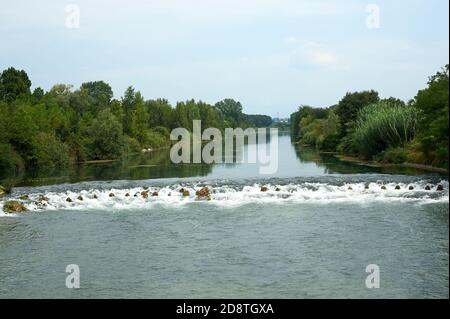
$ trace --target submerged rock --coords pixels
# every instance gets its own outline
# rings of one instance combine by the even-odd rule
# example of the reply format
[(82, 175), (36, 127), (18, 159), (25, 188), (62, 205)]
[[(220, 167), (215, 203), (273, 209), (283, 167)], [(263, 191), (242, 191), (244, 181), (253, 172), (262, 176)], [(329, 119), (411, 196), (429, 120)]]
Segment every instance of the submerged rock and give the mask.
[(22, 203), (18, 201), (12, 200), (13, 201), (8, 201), (4, 203), (3, 210), (6, 213), (15, 213), (27, 211), (27, 209)]
[(268, 187), (264, 186), (262, 186), (260, 190), (262, 191), (260, 192), (267, 192), (269, 190)]
[(43, 195), (40, 195), (39, 198), (40, 201), (47, 201), (48, 203), (49, 199), (49, 198)]
[(189, 197), (190, 196), (190, 192), (186, 190), (185, 189), (182, 193), (183, 197)]
[(370, 184), (369, 183), (365, 183), (364, 189), (365, 188), (367, 191), (370, 187)]
[(42, 209), (46, 207), (47, 207), (47, 203), (43, 202), (35, 202), (35, 203), (37, 207)]
[(24, 200), (28, 200), (29, 199), (29, 195), (25, 195), (27, 194), (20, 196), (19, 199)]
[(348, 190), (352, 191), (354, 189), (350, 186), (349, 185)]
[(381, 188), (382, 190), (386, 190), (387, 189), (385, 185), (382, 185)]
[(444, 189), (443, 185), (440, 184), (438, 185), (436, 190), (439, 191), (444, 191)]
[(282, 190), (278, 187), (274, 190), (278, 192)]

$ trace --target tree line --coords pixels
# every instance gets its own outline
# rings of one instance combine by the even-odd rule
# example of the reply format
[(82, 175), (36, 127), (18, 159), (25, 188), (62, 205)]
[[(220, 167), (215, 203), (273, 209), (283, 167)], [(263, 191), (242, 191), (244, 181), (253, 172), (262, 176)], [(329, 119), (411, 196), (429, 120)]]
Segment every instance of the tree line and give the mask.
[(449, 66), (447, 65), (434, 75), (430, 77), (426, 88), (418, 91), (415, 97), (406, 103), (397, 98), (380, 99), (378, 92), (373, 90), (369, 91), (347, 93), (336, 105), (325, 108), (318, 108), (302, 105), (291, 116), (291, 133), (295, 141), (301, 144), (316, 147), (319, 151), (338, 152), (354, 156), (364, 159), (397, 164), (406, 162), (448, 168), (449, 149)]
[(74, 163), (93, 160), (113, 160), (141, 152), (145, 149), (152, 149), (170, 146), (170, 131), (175, 128), (182, 127), (192, 131), (192, 120), (202, 120), (202, 128), (213, 127), (223, 129), (227, 127), (255, 127), (268, 126), (273, 122), (269, 116), (244, 114), (241, 103), (232, 99), (225, 99), (213, 105), (192, 99), (184, 102), (177, 102), (174, 107), (165, 99), (145, 100), (141, 93), (130, 86), (126, 90), (120, 99), (114, 99), (111, 86), (103, 81), (84, 82), (77, 90), (66, 84), (56, 84), (47, 92), (38, 87), (31, 91), (31, 82), (26, 72), (11, 67), (0, 73), (0, 172), (19, 172), (29, 169), (53, 169), (66, 167)]

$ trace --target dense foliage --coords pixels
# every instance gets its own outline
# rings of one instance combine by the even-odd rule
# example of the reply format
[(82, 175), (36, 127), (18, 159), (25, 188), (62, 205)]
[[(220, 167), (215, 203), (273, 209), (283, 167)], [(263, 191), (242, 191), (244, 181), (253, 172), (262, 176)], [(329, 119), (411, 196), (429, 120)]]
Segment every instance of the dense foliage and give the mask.
[(429, 79), (428, 87), (418, 92), (412, 103), (421, 111), (419, 120), (420, 124), (420, 131), (417, 140), (424, 157), (424, 161), (435, 165), (448, 166), (449, 125), (449, 67), (448, 65)]
[(395, 163), (411, 162), (448, 168), (449, 118), (449, 65), (430, 78), (427, 88), (419, 91), (414, 99), (407, 104), (396, 98), (380, 99), (377, 91), (368, 91), (347, 93), (336, 106), (328, 108), (314, 108), (307, 106), (300, 106), (297, 112), (291, 114), (291, 133), (294, 139), (302, 144), (313, 146), (322, 151), (338, 151), (363, 158)]
[(402, 146), (413, 140), (417, 133), (418, 129), (418, 113), (415, 106), (406, 106), (399, 104), (393, 104), (380, 102), (365, 107), (360, 111), (356, 122), (356, 126), (351, 136), (356, 152), (362, 156), (369, 158), (391, 147), (395, 147)]
[(215, 127), (221, 129), (228, 127), (269, 126), (272, 121), (270, 117), (257, 115), (253, 116), (244, 114), (240, 103), (231, 99), (222, 100), (213, 106), (201, 101), (189, 100), (185, 102), (178, 102), (173, 108), (166, 99), (145, 100), (141, 93), (132, 87), (127, 88), (120, 100), (113, 98), (113, 91), (109, 84), (101, 81), (84, 82), (79, 89), (73, 89), (70, 85), (56, 84), (47, 92), (38, 87), (31, 93), (31, 83), (25, 71), (10, 68), (0, 73), (0, 172), (18, 172), (27, 169), (56, 169), (66, 167), (73, 163), (92, 160), (114, 160), (147, 149), (152, 149), (170, 146), (170, 132), (173, 128), (180, 127), (192, 130), (192, 120), (202, 120), (202, 128)]

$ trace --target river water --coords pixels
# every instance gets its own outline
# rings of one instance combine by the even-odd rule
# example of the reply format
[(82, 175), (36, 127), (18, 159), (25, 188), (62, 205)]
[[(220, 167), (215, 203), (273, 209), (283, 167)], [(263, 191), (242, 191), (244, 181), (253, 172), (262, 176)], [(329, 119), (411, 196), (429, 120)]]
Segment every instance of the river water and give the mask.
[[(330, 155), (325, 155), (293, 146), (288, 135), (279, 138), (279, 170), (271, 176), (260, 175), (256, 164), (172, 165), (166, 151), (143, 155), (136, 159), (115, 163), (82, 165), (73, 171), (51, 175), (30, 176), (18, 182), (13, 194), (0, 199), (0, 208), (6, 200), (29, 196), (25, 202), (30, 212), (14, 215), (0, 214), (0, 297), (42, 298), (449, 298), (449, 245), (449, 192), (448, 177), (407, 169), (375, 168), (343, 162)], [(80, 271), (80, 289), (67, 289), (66, 284), (66, 265), (76, 264)], [(372, 264), (379, 266), (380, 288), (368, 289), (366, 285), (366, 267)], [(211, 190), (211, 200), (197, 200), (194, 192), (205, 185)], [(158, 192), (158, 196), (143, 198), (140, 192)], [(181, 189), (189, 191), (189, 196), (183, 197)], [(444, 191), (435, 190), (439, 184), (444, 186)]]

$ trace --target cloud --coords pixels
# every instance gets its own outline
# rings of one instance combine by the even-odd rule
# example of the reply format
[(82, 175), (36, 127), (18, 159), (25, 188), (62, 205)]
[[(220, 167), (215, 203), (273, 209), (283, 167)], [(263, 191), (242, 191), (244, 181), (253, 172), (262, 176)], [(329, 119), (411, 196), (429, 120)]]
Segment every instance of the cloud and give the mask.
[(311, 64), (319, 66), (326, 66), (335, 65), (337, 61), (337, 57), (335, 53), (327, 49), (321, 44), (313, 42), (307, 42), (303, 47), (306, 57)]
[(283, 39), (283, 43), (289, 47), (290, 53), (291, 64), (295, 66), (296, 65), (303, 65), (307, 64), (311, 66), (323, 67), (336, 66), (338, 62), (338, 58), (335, 52), (328, 48), (324, 45), (320, 43), (308, 41), (303, 41), (296, 37), (290, 36)]

